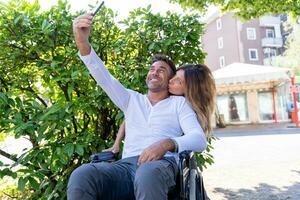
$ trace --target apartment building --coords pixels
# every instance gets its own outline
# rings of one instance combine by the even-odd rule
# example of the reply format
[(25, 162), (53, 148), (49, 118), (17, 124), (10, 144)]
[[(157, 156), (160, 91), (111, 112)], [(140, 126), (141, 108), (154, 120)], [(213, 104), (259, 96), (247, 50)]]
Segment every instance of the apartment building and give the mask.
[(282, 23), (280, 16), (264, 16), (259, 19), (255, 19), (245, 22), (242, 21), (235, 17), (233, 13), (227, 13), (221, 16), (219, 11), (217, 11), (205, 20), (206, 26), (206, 31), (202, 38), (203, 49), (207, 54), (205, 62), (213, 71), (233, 63), (236, 62), (260, 65), (270, 65), (276, 56), (282, 54), (284, 49), (283, 46)]
[(283, 16), (265, 16), (260, 18), (247, 21), (242, 21), (236, 17), (231, 13), (221, 14), (217, 11), (206, 19), (205, 33), (202, 38), (203, 51), (207, 53), (205, 63), (212, 69), (217, 85), (217, 105), (219, 114), (224, 116), (225, 123), (229, 124), (252, 123), (276, 123), (282, 121), (288, 121), (287, 105), (289, 101), (289, 70), (275, 67), (263, 66), (264, 65), (270, 65), (275, 60), (277, 56), (282, 54), (284, 50), (284, 41), (287, 35), (282, 29)]

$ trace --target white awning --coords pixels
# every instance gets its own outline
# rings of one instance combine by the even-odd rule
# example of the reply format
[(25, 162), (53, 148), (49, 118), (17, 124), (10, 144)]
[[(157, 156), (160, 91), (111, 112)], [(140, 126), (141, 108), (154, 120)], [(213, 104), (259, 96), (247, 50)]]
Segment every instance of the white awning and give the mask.
[(213, 72), (213, 75), (215, 79), (217, 85), (223, 85), (244, 83), (248, 83), (267, 82), (274, 81), (278, 82), (278, 81), (282, 82), (286, 81), (290, 79), (289, 75), (290, 71), (290, 69), (286, 68), (275, 67), (271, 66), (257, 65), (241, 63), (233, 63), (229, 65)]

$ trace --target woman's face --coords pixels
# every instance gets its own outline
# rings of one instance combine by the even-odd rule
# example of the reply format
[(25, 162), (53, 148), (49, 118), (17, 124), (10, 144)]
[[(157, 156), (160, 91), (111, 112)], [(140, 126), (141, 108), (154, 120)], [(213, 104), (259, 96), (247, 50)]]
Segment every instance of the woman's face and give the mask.
[(178, 70), (173, 78), (169, 80), (169, 92), (174, 95), (183, 96), (184, 96), (185, 92), (186, 86), (184, 75), (184, 70)]

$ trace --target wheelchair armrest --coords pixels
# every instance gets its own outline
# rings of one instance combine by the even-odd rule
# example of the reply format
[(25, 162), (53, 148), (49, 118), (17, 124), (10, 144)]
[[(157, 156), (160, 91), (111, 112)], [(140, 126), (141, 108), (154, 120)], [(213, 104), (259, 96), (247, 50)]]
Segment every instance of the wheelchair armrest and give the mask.
[(194, 168), (196, 167), (195, 158), (196, 160), (195, 155), (196, 154), (192, 151), (184, 151), (179, 154), (179, 170), (182, 171), (185, 167)]
[(189, 159), (193, 157), (194, 156), (194, 152), (193, 151), (189, 151), (185, 150), (187, 151), (183, 151), (179, 153), (179, 159), (181, 160), (185, 159)]

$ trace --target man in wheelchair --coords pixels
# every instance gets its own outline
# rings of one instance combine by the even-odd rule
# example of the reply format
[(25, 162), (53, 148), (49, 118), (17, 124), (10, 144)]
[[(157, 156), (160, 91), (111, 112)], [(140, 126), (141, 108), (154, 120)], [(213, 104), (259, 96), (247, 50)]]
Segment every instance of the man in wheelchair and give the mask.
[[(76, 44), (79, 50), (79, 56), (87, 67), (99, 86), (103, 89), (114, 103), (124, 112), (125, 118), (125, 129), (126, 135), (121, 159), (112, 163), (104, 162), (100, 162), (84, 164), (73, 171), (69, 180), (67, 193), (68, 199), (72, 200), (105, 199), (103, 200), (116, 199), (120, 200), (133, 199), (138, 199), (159, 200), (168, 199), (168, 194), (176, 185), (176, 181), (179, 169), (181, 169), (181, 179), (186, 180), (185, 166), (189, 166), (189, 171), (188, 176), (194, 180), (198, 180), (199, 174), (193, 171), (196, 167), (195, 163), (188, 156), (184, 159), (179, 159), (179, 152), (192, 151), (201, 152), (206, 148), (207, 144), (206, 137), (195, 113), (184, 97), (180, 96), (170, 96), (168, 89), (169, 80), (176, 74), (176, 69), (174, 64), (171, 60), (164, 56), (157, 56), (153, 58), (146, 80), (148, 91), (147, 95), (141, 94), (137, 92), (126, 88), (109, 73), (102, 61), (97, 55), (89, 43), (89, 38), (91, 26), (93, 18), (92, 14), (87, 13), (76, 18), (73, 23), (73, 28)], [(187, 182), (182, 184), (183, 192), (187, 191), (186, 186), (190, 190), (196, 190), (198, 187), (190, 187), (196, 183), (189, 178)], [(189, 191), (189, 196), (191, 193), (195, 194), (198, 192)], [(177, 78), (183, 78), (181, 73)], [(184, 163), (179, 165), (179, 160)], [(180, 80), (175, 83), (181, 84)]]

